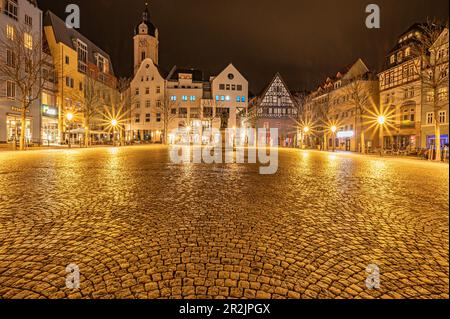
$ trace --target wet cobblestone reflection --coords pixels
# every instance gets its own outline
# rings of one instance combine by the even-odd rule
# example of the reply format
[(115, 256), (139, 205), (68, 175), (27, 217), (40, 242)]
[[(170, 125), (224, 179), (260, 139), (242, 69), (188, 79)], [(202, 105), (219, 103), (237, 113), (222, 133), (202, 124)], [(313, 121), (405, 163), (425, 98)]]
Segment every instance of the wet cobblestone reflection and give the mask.
[[(448, 166), (412, 160), (369, 158), (352, 155), (280, 150), (278, 174), (263, 176), (258, 174), (258, 164), (201, 165), (195, 164), (176, 165), (170, 163), (167, 148), (156, 146), (145, 147), (16, 153), (0, 152), (0, 298), (448, 298), (449, 258), (448, 207), (449, 183)], [(80, 289), (66, 289), (66, 266), (76, 264), (80, 271)], [(366, 267), (373, 264), (380, 268), (380, 289), (368, 289)]]

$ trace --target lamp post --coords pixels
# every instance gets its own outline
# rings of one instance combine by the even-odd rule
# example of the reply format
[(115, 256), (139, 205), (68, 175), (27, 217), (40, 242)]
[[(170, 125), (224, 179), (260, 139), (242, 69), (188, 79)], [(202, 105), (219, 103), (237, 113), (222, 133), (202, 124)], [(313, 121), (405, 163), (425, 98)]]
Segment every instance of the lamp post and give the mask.
[(68, 122), (68, 126), (67, 124), (68, 130), (68, 147), (71, 148), (71, 133), (72, 121), (74, 116), (73, 113), (70, 112), (66, 114), (66, 118)]
[(116, 119), (112, 119), (111, 121), (111, 125), (113, 128), (113, 146), (116, 146), (115, 139), (116, 141), (116, 128), (118, 124), (118, 121)]
[(377, 122), (379, 126), (379, 139), (380, 151), (380, 155), (381, 157), (383, 153), (384, 145), (383, 128), (386, 122), (386, 117), (382, 115), (381, 115), (377, 117)]
[[(306, 138), (306, 142), (307, 142), (308, 136), (308, 132), (309, 134), (310, 128), (307, 126), (305, 126), (303, 130), (304, 134), (304, 138)], [(307, 144), (306, 146), (308, 146)]]
[(334, 124), (331, 128), (332, 136), (332, 140), (333, 152), (335, 152), (336, 148), (336, 144), (335, 146), (336, 140), (336, 134), (337, 128)]

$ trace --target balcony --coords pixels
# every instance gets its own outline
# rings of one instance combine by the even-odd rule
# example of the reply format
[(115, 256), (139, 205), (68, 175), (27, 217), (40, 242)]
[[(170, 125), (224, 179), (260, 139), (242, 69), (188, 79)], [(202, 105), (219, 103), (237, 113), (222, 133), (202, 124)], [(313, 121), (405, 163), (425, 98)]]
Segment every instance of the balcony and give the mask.
[(413, 121), (407, 120), (400, 122), (400, 129), (414, 129), (415, 127), (415, 122)]

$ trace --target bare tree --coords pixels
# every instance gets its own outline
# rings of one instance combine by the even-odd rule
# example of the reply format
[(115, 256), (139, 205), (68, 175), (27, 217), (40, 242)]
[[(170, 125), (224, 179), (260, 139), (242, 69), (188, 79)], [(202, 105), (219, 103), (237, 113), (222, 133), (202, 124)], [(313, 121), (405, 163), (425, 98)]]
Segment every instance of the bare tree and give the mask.
[(448, 31), (446, 37), (442, 38), (443, 30), (448, 28), (448, 21), (445, 27), (439, 21), (429, 21), (422, 26), (422, 32), (413, 46), (412, 52), (421, 62), (415, 64), (415, 72), (420, 80), (422, 87), (422, 91), (425, 95), (424, 104), (430, 105), (433, 111), (434, 124), (435, 130), (435, 157), (436, 161), (441, 161), (441, 150), (440, 146), (441, 142), (440, 135), (440, 124), (439, 112), (443, 106), (442, 100), (439, 94), (439, 90), (444, 87), (448, 87), (448, 80), (449, 82), (448, 71), (449, 67), (448, 62), (448, 54), (440, 54), (439, 49), (443, 46), (447, 46), (448, 53)]
[(131, 114), (135, 100), (135, 96), (131, 94), (130, 87), (130, 79), (126, 78), (120, 78), (117, 82), (117, 86), (108, 88), (104, 101), (102, 115), (104, 124), (108, 131), (113, 133), (113, 141), (115, 145), (117, 133), (119, 133), (119, 137), (120, 145), (123, 145), (125, 136), (126, 126), (131, 120)]
[(45, 79), (42, 75), (42, 69), (46, 62), (42, 50), (42, 40), (39, 34), (34, 34), (29, 26), (22, 26), (14, 29), (14, 31), (9, 30), (0, 35), (0, 52), (2, 52), (0, 67), (0, 79), (6, 81), (10, 81), (15, 88), (16, 98), (20, 101), (21, 105), (20, 111), (21, 115), (21, 125), (22, 131), (20, 137), (20, 150), (24, 150), (25, 146), (26, 116), (35, 101), (39, 101), (45, 83)]
[(95, 78), (95, 74), (91, 71), (90, 74), (86, 74), (84, 78), (83, 91), (84, 97), (83, 102), (81, 105), (81, 111), (83, 120), (83, 124), (85, 133), (85, 147), (89, 147), (91, 144), (91, 127), (93, 123), (94, 118), (101, 114), (101, 108), (104, 104), (104, 97), (106, 93), (106, 87)]
[[(372, 87), (368, 81), (370, 79), (368, 78), (369, 74), (360, 76), (352, 80), (345, 88), (345, 92), (349, 98), (349, 102), (354, 106), (355, 114), (354, 112), (355, 120), (355, 136), (357, 141), (358, 137), (358, 125), (360, 129), (360, 145), (359, 150), (362, 154), (366, 153), (365, 134), (365, 125), (363, 119), (366, 113), (368, 107), (375, 102), (372, 98), (375, 92), (373, 91)], [(357, 142), (355, 147), (358, 147)]]
[(162, 100), (158, 101), (156, 107), (157, 112), (161, 114), (161, 118), (163, 125), (163, 143), (167, 145), (168, 143), (168, 131), (171, 123), (174, 119), (178, 117), (177, 112), (178, 114), (178, 105), (176, 101), (173, 101), (171, 97), (165, 91)]

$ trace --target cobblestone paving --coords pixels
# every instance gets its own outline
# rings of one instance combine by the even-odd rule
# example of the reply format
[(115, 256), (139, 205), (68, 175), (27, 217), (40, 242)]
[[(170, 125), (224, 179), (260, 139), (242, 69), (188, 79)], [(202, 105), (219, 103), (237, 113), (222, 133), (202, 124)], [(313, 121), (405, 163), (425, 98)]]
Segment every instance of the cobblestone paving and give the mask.
[[(177, 165), (169, 163), (167, 150), (161, 146), (132, 148), (26, 152), (0, 154), (0, 298), (448, 298), (449, 282), (449, 175), (448, 165), (409, 160), (369, 158), (351, 155), (281, 150), (278, 174), (271, 176), (260, 176), (256, 165)], [(79, 266), (81, 274), (81, 289), (65, 289), (66, 266), (73, 263)], [(378, 264), (381, 274), (381, 287), (377, 290), (366, 289), (366, 267), (370, 264)]]

